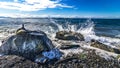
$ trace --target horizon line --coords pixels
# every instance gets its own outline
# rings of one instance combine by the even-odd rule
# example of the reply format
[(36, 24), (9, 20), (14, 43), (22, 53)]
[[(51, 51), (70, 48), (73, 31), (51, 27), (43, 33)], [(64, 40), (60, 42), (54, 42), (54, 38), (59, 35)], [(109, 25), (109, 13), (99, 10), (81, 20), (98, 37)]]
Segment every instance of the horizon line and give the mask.
[(0, 18), (15, 18), (13, 19), (18, 18), (89, 18), (87, 19), (91, 18), (90, 19), (94, 18), (97, 19), (95, 18), (102, 19), (120, 19), (120, 17), (82, 17), (70, 16), (72, 17), (66, 16), (59, 16), (61, 17), (53, 16), (49, 16), (41, 17), (43, 16), (33, 17), (27, 17), (29, 16), (23, 17), (18, 17), (6, 16), (0, 16)]

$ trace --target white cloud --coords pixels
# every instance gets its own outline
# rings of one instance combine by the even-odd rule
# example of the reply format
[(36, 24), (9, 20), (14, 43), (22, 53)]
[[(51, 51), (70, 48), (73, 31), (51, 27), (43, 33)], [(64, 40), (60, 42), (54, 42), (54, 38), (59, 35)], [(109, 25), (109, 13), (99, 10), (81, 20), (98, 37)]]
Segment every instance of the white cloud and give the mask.
[(73, 6), (70, 6), (63, 4), (60, 3), (61, 0), (57, 0), (53, 1), (49, 0), (24, 0), (24, 2), (20, 3), (20, 1), (18, 0), (14, 0), (14, 2), (0, 2), (0, 8), (9, 9), (11, 9), (23, 11), (35, 11), (42, 10), (48, 8), (53, 8), (60, 7), (69, 8), (73, 8)]

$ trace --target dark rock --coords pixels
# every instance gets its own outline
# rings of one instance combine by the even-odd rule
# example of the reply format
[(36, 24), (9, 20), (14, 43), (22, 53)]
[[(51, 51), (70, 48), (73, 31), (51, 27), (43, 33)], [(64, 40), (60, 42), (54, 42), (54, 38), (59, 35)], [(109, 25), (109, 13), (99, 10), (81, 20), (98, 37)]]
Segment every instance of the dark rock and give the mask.
[(114, 52), (118, 54), (120, 54), (120, 49), (114, 48), (113, 47)]
[(16, 33), (16, 35), (14, 35), (5, 40), (4, 41), (0, 47), (0, 53), (9, 54), (17, 55), (22, 56), (28, 59), (34, 60), (34, 58), (38, 55), (39, 55), (44, 51), (48, 51), (54, 48), (54, 47), (51, 40), (50, 40), (44, 32), (40, 31), (32, 31), (21, 28), (22, 29), (18, 29)]
[(92, 40), (91, 46), (102, 49), (107, 51), (112, 52), (119, 54), (120, 54), (120, 49), (110, 47), (110, 46), (104, 44), (99, 42), (100, 41)]
[(76, 60), (78, 58), (72, 58), (74, 57), (70, 58), (72, 57), (64, 59), (63, 59), (56, 62), (55, 64), (64, 63), (70, 61)]
[(7, 55), (5, 56), (0, 56), (0, 68), (38, 68), (38, 64), (35, 63), (22, 57), (17, 56), (13, 55)]
[(78, 45), (73, 45), (75, 44), (71, 45), (62, 45), (61, 44), (60, 49), (64, 50), (65, 49), (69, 49), (81, 47)]
[(83, 56), (83, 52), (82, 54), (75, 54), (70, 56), (66, 56), (64, 59), (60, 60), (57, 62), (56, 62), (55, 66), (61, 68), (65, 68), (63, 67), (68, 68), (119, 68), (120, 67), (119, 63), (115, 60), (106, 60), (105, 58), (101, 57), (98, 55), (95, 54), (97, 53), (93, 50), (90, 50), (88, 53), (84, 54), (84, 56), (87, 56), (84, 58), (82, 58), (81, 55)]
[[(46, 63), (46, 64), (35, 63), (22, 57), (17, 56), (13, 55), (0, 56), (0, 68), (75, 68), (73, 67), (78, 68), (85, 68), (83, 67), (88, 68), (120, 68), (120, 64), (115, 60), (105, 60), (107, 59), (100, 57), (98, 54), (97, 56), (95, 52), (91, 50), (91, 51), (83, 55), (86, 55), (86, 58), (81, 58), (80, 55), (82, 54), (75, 54), (71, 56), (67, 56), (63, 59), (56, 61), (58, 62), (54, 61), (56, 63), (50, 64)], [(52, 60), (49, 62), (53, 62)]]
[(70, 31), (69, 32), (67, 31), (60, 31), (56, 33), (56, 38), (63, 40), (77, 40), (84, 41), (84, 38), (82, 34)]

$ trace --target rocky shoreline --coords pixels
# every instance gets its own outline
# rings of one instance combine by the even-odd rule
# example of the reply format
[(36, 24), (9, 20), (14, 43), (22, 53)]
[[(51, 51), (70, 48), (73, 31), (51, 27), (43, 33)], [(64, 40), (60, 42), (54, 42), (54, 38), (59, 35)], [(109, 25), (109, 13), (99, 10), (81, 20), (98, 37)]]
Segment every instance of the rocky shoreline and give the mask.
[[(83, 37), (82, 34), (69, 31), (61, 31), (56, 33), (56, 39), (51, 41), (44, 32), (38, 31), (34, 31), (26, 30), (23, 26), (22, 28), (18, 29), (16, 33), (16, 35), (13, 35), (3, 42), (2, 46), (0, 46), (0, 53), (5, 54), (2, 56), (0, 56), (0, 68), (74, 68), (72, 67), (79, 68), (119, 68), (120, 66), (120, 48), (113, 48), (109, 46), (103, 44), (98, 41), (94, 40), (92, 40), (89, 42), (85, 42)], [(58, 43), (56, 44), (53, 43)], [(75, 54), (74, 52), (75, 50)]]
[(36, 63), (32, 61), (25, 59), (25, 58), (14, 55), (9, 55), (0, 57), (0, 68), (74, 68), (72, 67), (79, 68), (119, 68), (120, 66), (118, 62), (116, 61), (118, 60), (107, 60), (103, 58), (99, 57), (101, 56), (96, 55), (94, 51), (92, 51), (87, 54), (73, 54), (72, 56), (68, 56), (61, 60), (53, 62), (54, 63), (43, 63), (45, 64)]

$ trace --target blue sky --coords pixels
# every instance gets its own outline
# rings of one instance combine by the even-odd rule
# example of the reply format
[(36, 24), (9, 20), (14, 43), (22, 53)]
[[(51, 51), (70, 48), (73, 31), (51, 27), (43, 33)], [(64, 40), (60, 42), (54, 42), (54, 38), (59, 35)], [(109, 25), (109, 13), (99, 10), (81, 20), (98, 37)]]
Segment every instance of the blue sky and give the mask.
[(34, 17), (38, 16), (43, 17), (47, 16), (64, 17), (77, 17), (75, 16), (80, 17), (120, 17), (120, 0), (0, 0), (0, 16), (9, 16), (20, 17), (18, 16), (24, 17), (29, 16)]

